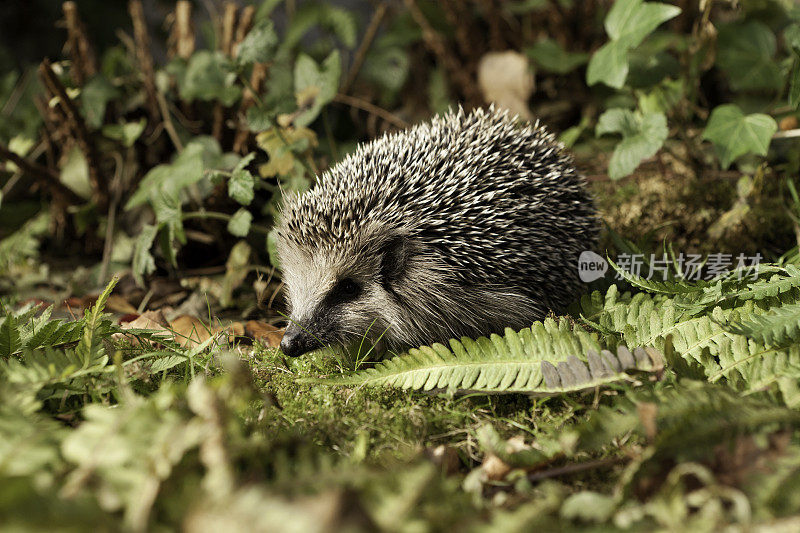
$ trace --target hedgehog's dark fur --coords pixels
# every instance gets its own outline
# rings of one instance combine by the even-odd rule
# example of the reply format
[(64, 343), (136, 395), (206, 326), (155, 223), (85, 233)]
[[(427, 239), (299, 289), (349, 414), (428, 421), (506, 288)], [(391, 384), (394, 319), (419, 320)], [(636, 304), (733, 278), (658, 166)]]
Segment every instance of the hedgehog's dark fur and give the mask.
[(474, 337), (511, 328), (524, 328), (551, 310), (561, 309), (573, 299), (580, 285), (577, 268), (578, 254), (594, 246), (597, 232), (595, 210), (582, 180), (553, 136), (537, 124), (520, 128), (504, 113), (491, 109), (465, 113), (461, 110), (368, 143), (323, 174), (311, 191), (286, 199), (278, 234), (278, 250), (292, 310), (292, 321), (282, 346), (285, 351), (298, 355), (319, 343), (345, 343), (370, 331), (395, 347), (426, 344), (464, 335)]

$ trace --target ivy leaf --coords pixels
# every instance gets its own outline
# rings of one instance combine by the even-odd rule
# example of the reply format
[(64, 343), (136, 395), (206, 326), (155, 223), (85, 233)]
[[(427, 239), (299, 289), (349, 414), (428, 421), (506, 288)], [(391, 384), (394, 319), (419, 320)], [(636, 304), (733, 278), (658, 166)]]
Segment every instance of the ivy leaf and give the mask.
[(102, 75), (97, 75), (87, 82), (82, 89), (81, 94), (81, 104), (86, 120), (87, 125), (91, 128), (96, 129), (102, 126), (105, 113), (108, 102), (120, 96), (119, 90), (115, 87)]
[(240, 237), (244, 237), (248, 234), (253, 217), (251, 213), (244, 208), (240, 208), (231, 218), (227, 226), (228, 231), (235, 236)]
[(134, 278), (139, 286), (144, 286), (143, 277), (155, 271), (155, 261), (150, 251), (158, 231), (158, 227), (151, 225), (145, 225), (142, 229), (135, 243), (132, 265), (133, 274)]
[(146, 124), (146, 119), (143, 118), (136, 122), (128, 122), (117, 124), (110, 124), (102, 127), (102, 134), (107, 137), (121, 142), (126, 147), (131, 147), (144, 131)]
[(755, 89), (778, 89), (782, 87), (783, 81), (780, 65), (773, 58), (776, 51), (776, 43), (775, 36), (768, 26), (758, 21), (748, 21), (743, 23), (736, 22), (722, 26), (719, 31), (717, 44), (718, 50), (716, 63), (727, 75), (732, 89), (737, 91)]
[(677, 16), (681, 12), (680, 8), (671, 5), (653, 2), (644, 2), (640, 0), (620, 0), (614, 3), (605, 20), (606, 31), (612, 40), (626, 43), (631, 48), (638, 46), (641, 42), (661, 24)]
[(620, 133), (623, 139), (615, 148), (609, 164), (609, 177), (613, 180), (619, 179), (632, 173), (641, 161), (656, 154), (663, 144), (668, 135), (666, 116), (661, 112), (637, 113), (626, 109), (616, 108), (607, 111), (600, 116), (596, 129), (597, 136), (609, 133)]
[(272, 57), (278, 43), (278, 37), (275, 31), (271, 20), (267, 19), (263, 19), (258, 21), (255, 26), (247, 35), (239, 46), (237, 54), (237, 61), (241, 64), (263, 63), (269, 61)]
[(636, 47), (661, 24), (677, 16), (682, 10), (675, 6), (639, 0), (618, 0), (610, 10), (605, 20), (606, 31), (611, 40), (598, 50), (591, 59), (587, 71), (587, 81), (590, 86), (600, 82), (617, 89), (622, 87), (628, 73), (628, 51)]
[(527, 55), (543, 70), (560, 74), (565, 74), (586, 63), (588, 59), (588, 54), (584, 53), (576, 53), (565, 50), (555, 41), (549, 38), (541, 40), (526, 50)]
[(740, 156), (749, 153), (754, 153), (762, 156), (766, 155), (772, 136), (777, 130), (778, 126), (773, 118), (765, 114), (756, 114), (744, 115), (740, 108), (734, 104), (726, 104), (717, 107), (713, 110), (703, 134), (702, 138), (713, 143), (723, 168), (728, 168), (733, 161)]
[(300, 54), (295, 64), (294, 75), (295, 90), (298, 106), (308, 108), (294, 119), (294, 124), (298, 126), (307, 126), (317, 117), (323, 106), (332, 101), (338, 89), (341, 67), (341, 62), (338, 50), (334, 50), (319, 67), (311, 57), (305, 54)]

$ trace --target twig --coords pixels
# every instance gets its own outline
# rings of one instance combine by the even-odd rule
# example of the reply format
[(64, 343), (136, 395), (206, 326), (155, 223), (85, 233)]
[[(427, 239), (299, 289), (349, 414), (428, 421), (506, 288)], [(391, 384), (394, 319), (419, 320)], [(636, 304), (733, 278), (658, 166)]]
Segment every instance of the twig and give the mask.
[[(235, 29), (237, 12), (238, 10), (236, 3), (232, 2), (226, 2), (224, 8), (221, 37), (220, 42), (220, 49), (224, 55), (230, 57), (232, 53), (234, 33)], [(213, 109), (213, 116), (212, 135), (220, 142), (222, 142), (222, 133), (225, 117), (225, 109), (221, 102), (216, 102)]]
[(248, 5), (242, 9), (236, 29), (235, 37), (232, 50), (232, 55), (236, 55), (238, 52), (238, 47), (253, 27), (256, 9), (254, 5)]
[(267, 66), (262, 63), (256, 63), (253, 67), (250, 82), (246, 85), (239, 111), (239, 119), (233, 147), (233, 152), (242, 153), (246, 150), (250, 132), (245, 119), (247, 110), (258, 101), (258, 95), (260, 91), (267, 74)]
[(412, 17), (422, 30), (424, 43), (437, 58), (448, 72), (450, 79), (459, 87), (467, 102), (474, 103), (482, 101), (476, 85), (467, 72), (460, 65), (452, 51), (449, 50), (443, 37), (433, 28), (417, 5), (415, 0), (405, 0), (406, 5)]
[(792, 129), (777, 132), (771, 137), (774, 139), (778, 139), (793, 138), (800, 137), (800, 129)]
[(108, 203), (108, 183), (100, 179), (99, 172), (99, 159), (94, 147), (90, 140), (88, 130), (82, 116), (73, 102), (68, 96), (64, 87), (52, 69), (52, 63), (45, 57), (39, 68), (39, 72), (45, 86), (52, 96), (57, 97), (59, 106), (63, 112), (78, 144), (86, 158), (89, 169), (89, 177), (92, 184), (95, 201), (99, 209), (106, 210)]
[(114, 178), (112, 182), (113, 196), (110, 203), (108, 211), (104, 247), (99, 279), (100, 285), (105, 284), (108, 268), (113, 250), (115, 223), (117, 208), (121, 199), (123, 188), (123, 179), (122, 174), (124, 170), (124, 163), (122, 157), (117, 151), (113, 153), (116, 164), (116, 169)]
[(195, 36), (191, 18), (192, 10), (192, 5), (190, 1), (186, 0), (180, 0), (176, 3), (174, 17), (174, 23), (170, 39), (172, 46), (172, 53), (176, 56), (188, 60), (195, 50)]
[(381, 1), (378, 5), (366, 29), (361, 42), (356, 52), (351, 66), (344, 82), (341, 86), (339, 92), (343, 94), (347, 94), (355, 80), (364, 62), (367, 53), (373, 42), (379, 28), (387, 11), (387, 4)]
[(11, 162), (17, 166), (21, 171), (33, 178), (44, 188), (51, 192), (58, 203), (66, 205), (74, 205), (82, 203), (84, 200), (73, 191), (64, 185), (54, 171), (19, 155), (11, 151), (4, 145), (0, 143), (0, 160), (6, 160)]
[(627, 458), (617, 457), (608, 458), (567, 465), (529, 474), (528, 481), (537, 481), (584, 471), (618, 464), (626, 461)]
[(157, 92), (157, 96), (159, 107), (163, 121), (164, 127), (173, 144), (178, 151), (183, 151), (183, 145), (171, 119), (166, 99), (161, 91)]
[(333, 99), (333, 101), (347, 105), (362, 110), (379, 117), (400, 129), (404, 129), (408, 127), (408, 123), (399, 117), (388, 111), (380, 107), (365, 100), (355, 97), (343, 94), (337, 94)]
[(146, 21), (141, 0), (131, 0), (129, 4), (129, 12), (133, 23), (134, 37), (136, 48), (136, 56), (143, 78), (143, 83), (145, 90), (148, 110), (152, 119), (157, 122), (159, 115), (159, 108), (157, 100), (157, 91), (155, 83), (153, 60), (151, 54), (147, 29)]
[(66, 46), (72, 60), (72, 64), (71, 73), (77, 86), (82, 86), (87, 79), (95, 75), (97, 71), (96, 57), (94, 51), (89, 42), (85, 32), (85, 28), (79, 17), (77, 7), (74, 1), (67, 1), (63, 3), (62, 8), (65, 19), (68, 35)]

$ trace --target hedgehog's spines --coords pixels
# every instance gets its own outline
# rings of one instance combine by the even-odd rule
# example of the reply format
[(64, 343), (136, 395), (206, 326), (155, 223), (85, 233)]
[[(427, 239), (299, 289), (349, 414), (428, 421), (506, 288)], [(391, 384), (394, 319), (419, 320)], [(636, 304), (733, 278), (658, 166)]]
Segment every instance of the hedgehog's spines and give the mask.
[[(393, 312), (404, 315), (395, 319), (409, 323), (397, 336), (405, 341), (434, 340), (446, 333), (476, 334), (484, 327), (524, 326), (550, 309), (566, 306), (579, 285), (576, 263), (579, 252), (593, 247), (598, 227), (592, 202), (564, 147), (537, 122), (521, 126), (506, 111), (478, 109), (468, 114), (460, 107), (428, 122), (366, 143), (322, 175), (311, 191), (287, 197), (278, 234), (283, 251), (341, 269), (366, 261), (374, 243), (389, 234), (403, 235), (413, 244), (416, 255), (409, 274), (418, 276), (417, 285), (429, 292), (414, 302), (411, 297)], [(295, 259), (297, 269), (304, 259)]]

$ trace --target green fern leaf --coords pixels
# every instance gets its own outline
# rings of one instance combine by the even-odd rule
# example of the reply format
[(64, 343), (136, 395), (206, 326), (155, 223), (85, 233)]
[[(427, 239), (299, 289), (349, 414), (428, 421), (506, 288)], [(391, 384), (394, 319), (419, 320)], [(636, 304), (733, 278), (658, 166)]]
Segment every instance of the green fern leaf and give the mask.
[(750, 320), (732, 323), (728, 329), (732, 332), (752, 338), (768, 346), (785, 343), (789, 341), (796, 341), (800, 334), (800, 304), (792, 304), (775, 308), (769, 314), (753, 316)]
[(8, 313), (0, 324), (0, 358), (7, 358), (17, 351), (21, 346), (20, 334), (17, 320), (13, 314)]
[[(558, 321), (547, 319), (519, 332), (507, 329), (504, 336), (494, 335), (488, 338), (451, 340), (449, 348), (441, 344), (415, 349), (360, 372), (318, 380), (312, 380), (331, 384), (365, 386), (383, 386), (419, 390), (450, 389), (496, 393), (520, 392), (549, 395), (583, 390), (627, 378), (625, 371), (633, 369), (652, 371), (664, 367), (659, 354), (651, 355), (645, 350), (636, 350), (634, 355), (622, 346), (616, 355), (604, 350), (601, 355), (596, 337), (565, 319)], [(576, 354), (588, 354), (586, 363), (576, 358)]]
[(83, 334), (75, 350), (76, 354), (82, 363), (84, 369), (107, 362), (107, 358), (104, 353), (102, 342), (101, 327), (104, 307), (111, 292), (118, 281), (118, 277), (114, 277), (100, 295), (91, 310), (87, 311), (84, 320)]

